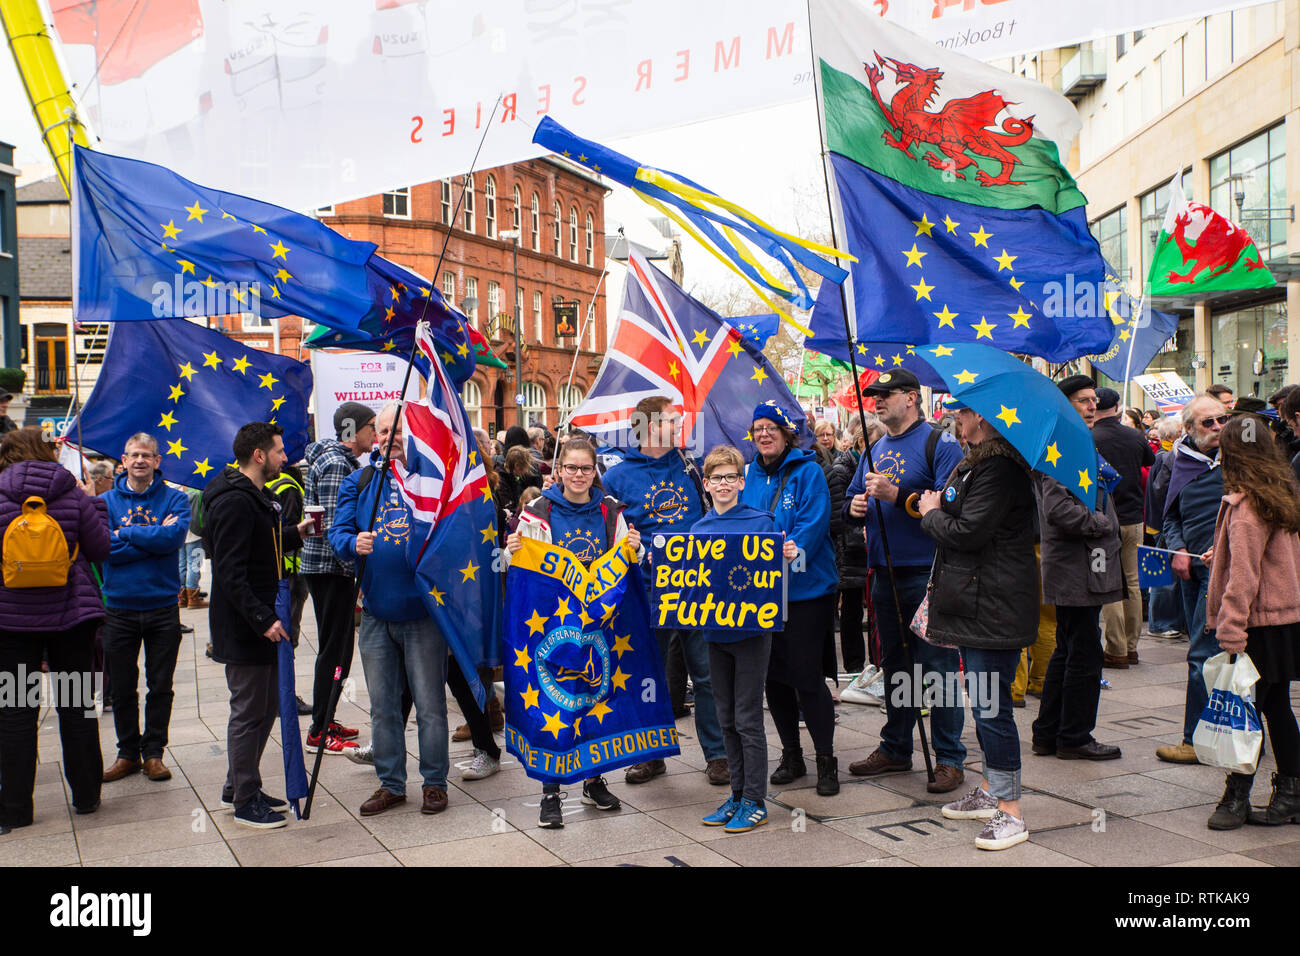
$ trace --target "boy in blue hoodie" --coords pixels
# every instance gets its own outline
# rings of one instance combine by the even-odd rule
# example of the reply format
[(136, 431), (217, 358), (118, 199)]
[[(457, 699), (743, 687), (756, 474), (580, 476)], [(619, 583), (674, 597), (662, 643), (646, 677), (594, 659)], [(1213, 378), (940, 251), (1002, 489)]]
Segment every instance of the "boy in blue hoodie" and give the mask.
[[(772, 635), (766, 631), (706, 630), (701, 632), (708, 647), (714, 702), (727, 755), (732, 795), (721, 807), (701, 820), (706, 826), (723, 826), (727, 833), (746, 832), (766, 823), (768, 816), (765, 806), (767, 763), (767, 746), (762, 705)], [(738, 450), (730, 446), (716, 446), (704, 460), (704, 482), (712, 497), (713, 509), (693, 525), (691, 532), (696, 535), (774, 532), (773, 514), (738, 502), (744, 487), (744, 459)]]
[[(107, 609), (102, 638), (113, 698), (113, 717), (118, 740), (117, 760), (104, 772), (103, 781), (112, 782), (144, 770), (152, 781), (166, 781), (172, 775), (162, 762), (174, 696), (172, 685), (181, 636), (177, 596), (180, 590), (179, 552), (187, 536), (190, 512), (187, 496), (163, 483), (156, 439), (141, 432), (128, 438), (122, 460), (126, 469), (104, 495), (112, 535), (110, 557), (103, 567), (103, 597)], [(143, 736), (139, 727), (138, 660), (143, 644), (147, 690)]]

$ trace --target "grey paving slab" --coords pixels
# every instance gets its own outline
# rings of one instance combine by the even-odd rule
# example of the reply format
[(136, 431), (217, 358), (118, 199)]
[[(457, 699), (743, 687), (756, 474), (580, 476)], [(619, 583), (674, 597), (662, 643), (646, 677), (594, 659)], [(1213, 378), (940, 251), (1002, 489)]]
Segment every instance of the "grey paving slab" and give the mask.
[(918, 865), (899, 857), (888, 856), (879, 859), (863, 861), (842, 865), (846, 867), (867, 867), (914, 868)]
[(943, 819), (939, 807), (915, 806), (908, 808), (856, 818), (827, 822), (826, 826), (893, 855), (927, 849), (948, 847), (974, 839), (962, 822)]
[(377, 867), (396, 868), (402, 865), (388, 852), (380, 852), (342, 859), (305, 864), (304, 867), (360, 867), (364, 868)]
[[(1295, 867), (1300, 866), (1300, 841), (1247, 851), (1241, 855), (1276, 866)], [(1293, 835), (1300, 832), (1294, 825), (1289, 825)]]
[(221, 841), (221, 836), (206, 812), (200, 808), (192, 812), (140, 822), (122, 823), (77, 831), (78, 846), (82, 860), (87, 862)]
[(781, 867), (786, 866), (836, 866), (883, 857), (887, 851), (856, 839), (849, 834), (815, 822), (805, 821), (799, 827), (794, 820), (783, 823), (775, 818), (768, 825), (747, 833), (725, 835), (722, 839), (710, 844), (710, 849), (743, 866)]
[(707, 847), (695, 844), (686, 845), (613, 856), (579, 862), (572, 865), (579, 867), (656, 867), (660, 868), (711, 867), (735, 867), (739, 865)]
[(1220, 851), (1204, 842), (1180, 836), (1165, 830), (1127, 819), (1111, 817), (1106, 820), (1105, 830), (1098, 830), (1089, 825), (1054, 830), (1031, 837), (1032, 841), (1063, 854), (1096, 866), (1153, 866), (1216, 855)]
[(652, 850), (691, 843), (692, 841), (677, 831), (644, 814), (608, 815), (603, 819), (593, 819), (569, 822), (567, 818), (563, 829), (555, 830), (534, 829), (527, 834), (541, 846), (567, 862), (571, 863), (646, 850)]
[(1165, 867), (1206, 868), (1239, 867), (1265, 867), (1274, 865), (1237, 854), (1224, 854), (1204, 858), (1164, 864)]
[(170, 849), (93, 861), (89, 861), (84, 865), (92, 867), (236, 867), (239, 863), (225, 842), (218, 842)]
[(504, 867), (559, 866), (565, 862), (525, 834), (514, 830), (506, 833), (496, 833), (485, 836), (410, 847), (394, 850), (392, 855), (404, 866), (481, 866)]
[[(1223, 793), (1226, 773), (1222, 769), (1195, 764), (1191, 765), (1163, 764), (1160, 768), (1146, 771), (1144, 775), (1173, 784), (1201, 791), (1217, 797)], [(1256, 794), (1256, 799), (1264, 800)]]
[(193, 815), (196, 810), (203, 814), (205, 808), (192, 789), (185, 788), (173, 788), (165, 790), (133, 795), (109, 796), (106, 790), (98, 810), (92, 814), (79, 816), (76, 821), (78, 833), (107, 826), (186, 815)]
[(417, 801), (376, 816), (359, 818), (362, 825), (371, 832), (380, 843), (389, 850), (458, 840), (489, 835), (513, 828), (504, 819), (481, 805), (450, 807), (441, 813), (429, 815), (421, 813)]
[(791, 809), (801, 809), (810, 817), (820, 820), (853, 816), (903, 808), (912, 805), (914, 798), (888, 789), (864, 778), (855, 778), (842, 771), (840, 792), (833, 796), (821, 796), (816, 793), (815, 781), (810, 781), (808, 786), (774, 791), (768, 801)]
[(63, 832), (26, 836), (31, 828), (18, 828), (11, 831), (8, 835), (0, 836), (0, 866), (9, 867), (32, 866), (58, 866), (80, 863), (80, 858), (76, 838), (71, 830)]
[(1054, 792), (1076, 802), (1104, 810), (1108, 814), (1134, 817), (1145, 814), (1206, 804), (1206, 796), (1203, 792), (1175, 785), (1140, 774), (1131, 774), (1120, 777), (1108, 778), (1058, 788)]
[(367, 830), (354, 820), (319, 826), (297, 826), (293, 823), (284, 828), (268, 831), (249, 831), (249, 836), (228, 840), (228, 845), (242, 866), (298, 866), (310, 863), (349, 859), (383, 851), (384, 847)]
[(1272, 827), (1245, 825), (1236, 830), (1224, 831), (1209, 830), (1206, 826), (1206, 822), (1213, 811), (1213, 804), (1143, 815), (1135, 818), (1140, 822), (1165, 829), (1209, 844), (1224, 851), (1236, 853), (1295, 842), (1300, 836), (1300, 827)]
[(979, 821), (959, 821), (967, 832), (968, 842), (937, 849), (900, 850), (900, 857), (919, 866), (931, 867), (935, 866), (1006, 867), (1032, 866), (1037, 867), (1086, 867), (1086, 863), (1034, 842), (1034, 833), (1032, 829), (1029, 841), (1001, 851), (986, 851), (976, 847), (974, 841), (983, 826)]

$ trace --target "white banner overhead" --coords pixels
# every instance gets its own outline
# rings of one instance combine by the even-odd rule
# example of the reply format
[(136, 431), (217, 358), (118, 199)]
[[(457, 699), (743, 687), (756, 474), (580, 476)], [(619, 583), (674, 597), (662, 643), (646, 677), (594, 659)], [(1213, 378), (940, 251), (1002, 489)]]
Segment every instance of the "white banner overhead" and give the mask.
[[(495, 0), (490, 4), (447, 0), (313, 0), (311, 4), (269, 0), (173, 0), (146, 4), (117, 0), (49, 0), (63, 58), (83, 113), (102, 150), (159, 163), (197, 182), (301, 210), (467, 171), (498, 97), (502, 98), (478, 163), (480, 170), (541, 154), (529, 141), (539, 117), (548, 112), (582, 136), (603, 142), (813, 96), (806, 0)], [(862, 0), (862, 5), (948, 48), (987, 60), (1252, 4), (1251, 0), (1090, 0), (1086, 6), (1040, 0)]]

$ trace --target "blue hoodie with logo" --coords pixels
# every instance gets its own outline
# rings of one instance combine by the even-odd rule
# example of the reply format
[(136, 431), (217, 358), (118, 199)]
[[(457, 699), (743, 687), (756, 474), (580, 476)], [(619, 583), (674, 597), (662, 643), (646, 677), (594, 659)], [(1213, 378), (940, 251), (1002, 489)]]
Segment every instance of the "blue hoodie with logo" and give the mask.
[(603, 496), (598, 488), (593, 487), (591, 497), (586, 503), (575, 504), (564, 497), (562, 490), (557, 484), (541, 493), (551, 504), (549, 523), (552, 544), (569, 550), (585, 565), (604, 554), (613, 543), (606, 540), (605, 524), (606, 520), (602, 507)]
[[(333, 520), (326, 532), (330, 547), (339, 559), (351, 563), (357, 561), (356, 542), (358, 533), (371, 527), (375, 531), (374, 550), (365, 560), (364, 572), (360, 582), (364, 608), (371, 616), (384, 621), (402, 622), (420, 620), (429, 616), (422, 599), (422, 591), (407, 557), (407, 550), (412, 522), (411, 514), (397, 487), (390, 468), (383, 472), (362, 468), (347, 476), (339, 488)], [(362, 475), (371, 473), (371, 478), (364, 491), (358, 492)], [(369, 520), (378, 497), (380, 504), (372, 527)], [(372, 453), (371, 466), (377, 465), (380, 455)]]
[(683, 530), (691, 527), (704, 513), (705, 509), (694, 479), (677, 451), (670, 451), (657, 458), (647, 456), (638, 449), (630, 449), (621, 462), (609, 468), (602, 480), (606, 492), (626, 505), (624, 515), (629, 524), (645, 534), (674, 529)]
[[(111, 553), (103, 568), (103, 597), (107, 607), (125, 610), (151, 610), (174, 606), (181, 587), (178, 552), (187, 538), (190, 518), (189, 500), (184, 493), (165, 485), (161, 472), (156, 471), (149, 486), (143, 493), (131, 490), (126, 472), (118, 475), (112, 488), (103, 495), (108, 514), (111, 537)], [(162, 524), (169, 515), (176, 515), (176, 521), (170, 525)]]
[(791, 602), (815, 599), (838, 590), (838, 576), (830, 533), (830, 491), (825, 475), (814, 453), (802, 448), (789, 448), (784, 455), (770, 466), (765, 466), (757, 454), (747, 467), (740, 503), (772, 512), (775, 531), (784, 532), (804, 553), (804, 568), (799, 572), (791, 565), (787, 600)]
[[(689, 530), (696, 535), (762, 533), (773, 533), (777, 531), (772, 513), (744, 504), (739, 500), (724, 514), (711, 509)], [(706, 641), (716, 643), (735, 643), (762, 632), (738, 629), (720, 630), (703, 629), (701, 633)]]

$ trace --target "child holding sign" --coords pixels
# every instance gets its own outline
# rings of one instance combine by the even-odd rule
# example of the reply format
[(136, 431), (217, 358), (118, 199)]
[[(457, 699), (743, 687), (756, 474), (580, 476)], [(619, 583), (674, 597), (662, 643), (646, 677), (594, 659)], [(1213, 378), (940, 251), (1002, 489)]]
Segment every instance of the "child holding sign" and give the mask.
[[(746, 832), (768, 822), (765, 804), (767, 765), (767, 746), (762, 705), (771, 641), (769, 631), (703, 630), (708, 645), (714, 700), (728, 759), (732, 795), (718, 810), (702, 818), (706, 826), (723, 826), (728, 833)], [(703, 468), (705, 485), (712, 496), (713, 508), (695, 523), (690, 531), (695, 536), (722, 533), (774, 533), (773, 515), (737, 501), (744, 486), (744, 461), (739, 451), (731, 446), (717, 446), (706, 456)]]

